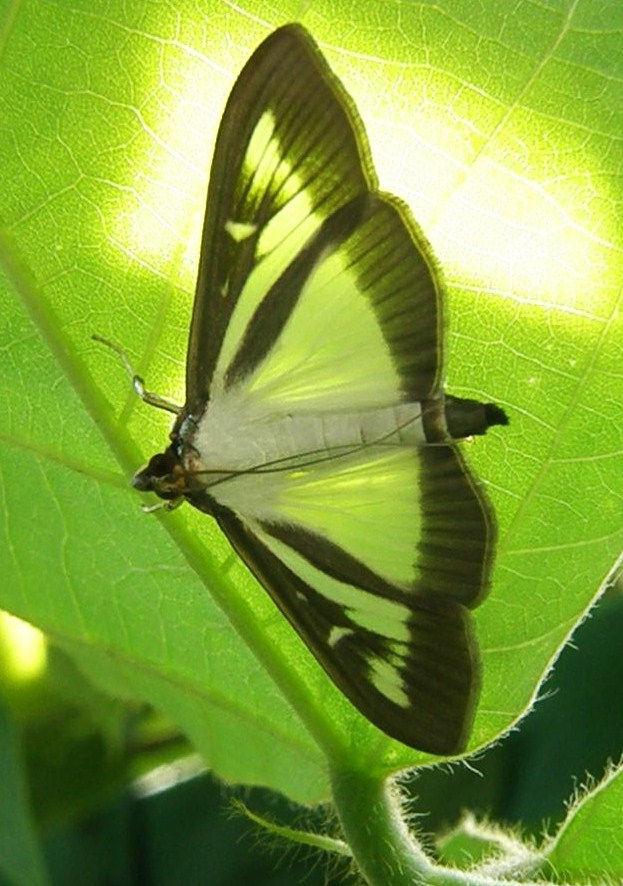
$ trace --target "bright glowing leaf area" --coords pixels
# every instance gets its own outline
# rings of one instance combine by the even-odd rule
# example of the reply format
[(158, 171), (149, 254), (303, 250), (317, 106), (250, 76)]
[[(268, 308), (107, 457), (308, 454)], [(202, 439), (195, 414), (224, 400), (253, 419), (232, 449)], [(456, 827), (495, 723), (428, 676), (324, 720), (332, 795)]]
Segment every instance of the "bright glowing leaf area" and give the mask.
[(9, 681), (25, 681), (37, 678), (45, 668), (46, 662), (46, 641), (42, 633), (28, 624), (6, 613), (0, 612), (0, 643), (2, 667), (5, 678)]
[[(368, 62), (360, 67), (344, 49), (338, 54), (330, 40), (324, 47), (348, 86), (348, 72), (355, 81), (350, 87), (368, 132), (381, 186), (404, 200), (432, 243), (447, 281), (473, 303), (479, 292), (487, 298), (483, 313), (501, 312), (514, 317), (517, 302), (540, 309), (527, 314), (531, 322), (564, 323), (567, 333), (584, 338), (587, 327), (564, 319), (565, 313), (590, 322), (591, 335), (610, 319), (618, 293), (617, 263), (620, 246), (615, 215), (608, 209), (618, 199), (599, 140), (592, 142), (570, 121), (519, 104), (507, 107), (446, 71), (422, 64)], [(230, 83), (226, 58), (231, 48), (216, 41), (210, 57), (200, 61), (169, 49), (164, 55), (177, 89), (155, 103), (151, 115), (138, 114), (141, 147), (127, 153), (118, 172), (127, 183), (119, 188), (109, 227), (113, 255), (132, 258), (169, 277), (174, 266), (176, 283), (191, 291), (196, 273), (209, 160), (219, 118)], [(158, 81), (142, 85), (149, 96), (158, 91)]]
[[(54, 4), (25, 0), (0, 10), (0, 466), (0, 590), (2, 671), (0, 750), (10, 803), (1, 810), (0, 881), (43, 884), (49, 831), (81, 822), (139, 776), (198, 752), (211, 775), (230, 784), (273, 789), (294, 803), (311, 804), (333, 797), (358, 864), (367, 840), (357, 841), (357, 808), (386, 809), (364, 786), (432, 758), (385, 736), (344, 698), (239, 559), (212, 518), (188, 507), (142, 514), (156, 499), (129, 486), (134, 472), (167, 446), (172, 416), (137, 399), (118, 355), (90, 339), (94, 333), (121, 347), (149, 390), (183, 404), (187, 341), (214, 140), (228, 95), (243, 65), (268, 34), (298, 14), (352, 99), (366, 130), (381, 188), (405, 202), (431, 246), (446, 284), (444, 386), (449, 394), (501, 406), (510, 423), (460, 444), (461, 455), (484, 489), (496, 514), (497, 540), (490, 595), (472, 611), (482, 663), (482, 688), (468, 747), (486, 777), (470, 787), (466, 766), (420, 776), (414, 820), (434, 836), (458, 826), (437, 850), (437, 861), (465, 867), (477, 844), (489, 859), (498, 842), (478, 827), (484, 813), (540, 840), (539, 857), (523, 879), (552, 878), (548, 858), (564, 884), (623, 880), (620, 832), (623, 646), (617, 593), (623, 550), (623, 150), (623, 11), (619, 0), (553, 0), (545, 4), (497, 0), (347, 5), (201, 2)], [(324, 359), (322, 317), (313, 305), (289, 338), (323, 370), (322, 390), (334, 384)], [(401, 547), (406, 501), (397, 485), (376, 510)], [(369, 557), (398, 577), (411, 567), (402, 550), (394, 559), (371, 532)], [(366, 397), (368, 373), (383, 374), (387, 360), (376, 351), (357, 360), (357, 403)], [(354, 491), (352, 516), (331, 511), (321, 525), (349, 540), (358, 533)], [(617, 765), (577, 803), (564, 807), (588, 771), (599, 781), (608, 757)], [(255, 237), (254, 228), (232, 214), (226, 228), (236, 249)], [(313, 400), (318, 388), (298, 359), (291, 386)], [(402, 703), (402, 690), (379, 658), (373, 679)], [(400, 600), (386, 617), (402, 644), (405, 615)], [(244, 300), (234, 322), (244, 327), (254, 303)], [(272, 820), (288, 817), (257, 802), (258, 814)], [(268, 226), (262, 243), (268, 251), (281, 232)], [(91, 875), (91, 882), (114, 882), (107, 868)], [(301, 249), (300, 228), (281, 255)], [(349, 792), (338, 780), (345, 767), (354, 779)], [(72, 865), (49, 881), (72, 882)], [(554, 682), (577, 663), (568, 687)], [(245, 162), (262, 151), (260, 130)], [(474, 810), (472, 824), (457, 825), (464, 809)], [(380, 824), (368, 844), (386, 845)], [(501, 737), (496, 758), (483, 748)], [(267, 112), (265, 137), (270, 146), (273, 121)], [(151, 869), (165, 870), (156, 847)], [(516, 875), (510, 863), (494, 882)], [(554, 844), (541, 841), (546, 819)], [(554, 790), (554, 770), (569, 766)], [(572, 633), (575, 651), (561, 651)], [(305, 507), (313, 493), (301, 484)]]

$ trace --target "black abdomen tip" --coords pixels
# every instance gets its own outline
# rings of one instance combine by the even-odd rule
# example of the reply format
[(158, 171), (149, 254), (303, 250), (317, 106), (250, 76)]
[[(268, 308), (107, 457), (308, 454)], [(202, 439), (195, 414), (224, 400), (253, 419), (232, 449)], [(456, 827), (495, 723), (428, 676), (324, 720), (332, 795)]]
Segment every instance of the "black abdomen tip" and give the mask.
[(491, 403), (486, 403), (484, 407), (486, 423), (488, 427), (496, 425), (508, 425), (509, 421), (508, 417), (502, 408), (495, 404)]

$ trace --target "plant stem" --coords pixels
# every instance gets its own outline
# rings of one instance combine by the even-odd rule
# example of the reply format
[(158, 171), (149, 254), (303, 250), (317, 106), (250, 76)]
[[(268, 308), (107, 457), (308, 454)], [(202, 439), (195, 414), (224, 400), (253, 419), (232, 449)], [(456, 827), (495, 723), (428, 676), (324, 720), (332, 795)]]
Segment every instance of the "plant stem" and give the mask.
[(432, 864), (410, 832), (404, 819), (396, 789), (391, 782), (378, 776), (369, 777), (362, 773), (334, 769), (331, 774), (334, 804), (345, 835), (360, 871), (370, 886), (413, 886), (430, 883)]
[[(519, 879), (514, 879), (502, 857), (496, 871), (496, 863), (489, 863), (487, 872), (483, 869), (462, 870), (437, 864), (425, 852), (414, 834), (409, 831), (397, 788), (390, 779), (334, 766), (331, 773), (334, 806), (357, 867), (369, 886), (510, 886), (521, 883), (526, 886), (552, 886), (551, 881), (524, 879), (519, 869)], [(533, 872), (534, 862), (532, 858), (523, 873)]]

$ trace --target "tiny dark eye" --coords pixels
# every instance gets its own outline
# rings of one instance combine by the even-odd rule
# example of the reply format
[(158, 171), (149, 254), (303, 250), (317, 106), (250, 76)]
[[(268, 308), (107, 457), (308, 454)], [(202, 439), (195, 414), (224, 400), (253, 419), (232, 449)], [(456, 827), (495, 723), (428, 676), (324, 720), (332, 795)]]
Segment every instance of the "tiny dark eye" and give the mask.
[(157, 478), (169, 475), (172, 471), (174, 466), (174, 462), (169, 453), (158, 453), (152, 457), (144, 471), (152, 476)]

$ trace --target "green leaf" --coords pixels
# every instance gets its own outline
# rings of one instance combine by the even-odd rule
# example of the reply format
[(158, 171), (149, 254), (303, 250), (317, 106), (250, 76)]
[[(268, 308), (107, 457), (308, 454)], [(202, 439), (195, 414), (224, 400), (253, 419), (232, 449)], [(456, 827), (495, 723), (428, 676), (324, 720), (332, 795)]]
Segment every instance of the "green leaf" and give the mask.
[(590, 785), (570, 808), (567, 818), (559, 833), (548, 848), (547, 858), (556, 874), (570, 878), (574, 882), (592, 881), (599, 882), (606, 875), (614, 882), (623, 876), (623, 861), (620, 848), (620, 813), (623, 802), (623, 769), (619, 766), (612, 768), (600, 783)]
[[(191, 737), (216, 773), (229, 780), (270, 785), (308, 803), (327, 794), (325, 756), (350, 755), (361, 766), (381, 773), (423, 758), (383, 738), (343, 700), (229, 549), (210, 519), (186, 507), (170, 515), (143, 516), (127, 481), (136, 466), (166, 443), (168, 418), (135, 401), (115, 357), (90, 340), (97, 332), (125, 348), (151, 389), (182, 402), (185, 347), (211, 146), (226, 94), (253, 46), (297, 9), (273, 17), (261, 3), (235, 8), (214, 0), (200, 4), (43, 4), (29, 0), (5, 12), (0, 88), (1, 236), (0, 443), (0, 554), (3, 570), (0, 605), (44, 628), (111, 694), (145, 699), (168, 713)], [(390, 2), (344, 16), (321, 0), (303, 18), (362, 111), (383, 188), (405, 198), (433, 245), (448, 280), (448, 390), (501, 403), (512, 424), (464, 449), (486, 484), (498, 511), (500, 544), (493, 592), (476, 614), (486, 676), (471, 746), (487, 743), (525, 711), (553, 658), (596, 594), (621, 553), (623, 371), (621, 367), (621, 202), (622, 12), (616, 0), (514, 6), (498, 0), (396, 6)]]

